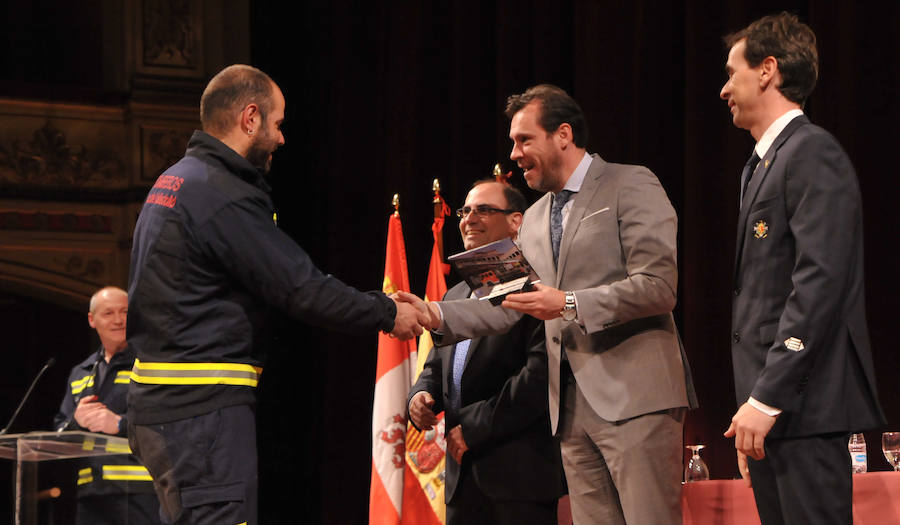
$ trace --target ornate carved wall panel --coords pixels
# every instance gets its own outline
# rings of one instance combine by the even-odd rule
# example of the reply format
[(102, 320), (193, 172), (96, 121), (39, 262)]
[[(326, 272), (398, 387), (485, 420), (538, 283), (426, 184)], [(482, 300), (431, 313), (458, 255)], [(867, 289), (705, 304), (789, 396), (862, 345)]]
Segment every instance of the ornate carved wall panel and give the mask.
[(59, 304), (80, 308), (93, 291), (106, 284), (126, 285), (127, 270), (132, 227), (139, 208), (138, 204), (104, 204), (64, 203), (0, 199), (0, 287), (22, 295), (41, 298)]
[[(82, 310), (87, 298), (99, 287), (107, 284), (126, 285), (133, 226), (146, 193), (159, 174), (182, 156), (189, 136), (199, 125), (199, 100), (205, 81), (226, 64), (249, 61), (247, 0), (103, 0), (97, 29), (102, 35), (102, 82), (82, 83), (78, 97), (71, 97), (71, 81), (55, 90), (48, 75), (33, 76), (44, 81), (33, 99), (28, 99), (27, 75), (6, 75), (7, 82), (22, 80), (22, 86), (10, 89), (19, 98), (0, 98), (0, 288)], [(93, 49), (98, 44), (92, 36), (89, 42), (71, 42), (80, 49)], [(24, 16), (31, 11), (18, 9), (23, 21), (39, 23), (39, 18)], [(65, 8), (65, 0), (47, 0), (48, 8), (56, 1)], [(104, 105), (93, 100), (114, 101)]]
[(123, 190), (132, 183), (132, 169), (130, 139), (122, 108), (72, 105), (7, 99), (0, 101), (0, 113), (4, 121), (0, 129), (0, 187), (7, 188), (14, 186), (20, 189), (38, 188), (49, 189), (56, 188), (74, 190), (88, 188), (107, 190)]

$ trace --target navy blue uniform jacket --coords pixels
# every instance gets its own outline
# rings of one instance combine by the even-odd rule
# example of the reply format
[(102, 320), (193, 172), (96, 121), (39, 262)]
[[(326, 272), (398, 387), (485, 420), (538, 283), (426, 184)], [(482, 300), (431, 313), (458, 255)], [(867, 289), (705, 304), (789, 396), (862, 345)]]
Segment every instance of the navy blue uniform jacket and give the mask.
[(290, 316), (314, 326), (360, 332), (392, 329), (397, 307), (381, 291), (363, 293), (318, 270), (304, 251), (275, 225), (268, 186), (259, 170), (216, 138), (197, 130), (190, 140), (185, 157), (160, 176), (148, 194), (135, 228), (129, 282), (128, 342), (139, 360), (129, 394), (129, 419), (135, 424), (145, 425), (168, 422), (208, 413), (223, 407), (254, 403), (256, 382), (264, 360), (259, 352), (267, 309), (271, 306)]

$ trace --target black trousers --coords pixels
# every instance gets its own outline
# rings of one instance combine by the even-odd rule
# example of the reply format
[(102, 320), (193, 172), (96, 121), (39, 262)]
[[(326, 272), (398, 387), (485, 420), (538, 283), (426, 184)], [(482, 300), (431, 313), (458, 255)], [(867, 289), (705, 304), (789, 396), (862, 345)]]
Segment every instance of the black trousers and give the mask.
[(244, 404), (225, 408), (199, 416), (162, 424), (144, 426), (129, 423), (129, 443), (134, 454), (146, 466), (152, 477), (160, 505), (160, 513), (163, 523), (173, 525), (257, 525), (257, 463), (255, 417), (252, 408)]
[(787, 439), (767, 439), (765, 443), (766, 457), (759, 461), (747, 458), (757, 507), (763, 525), (804, 525), (809, 524), (824, 525), (837, 524), (852, 525), (852, 477), (848, 446), (849, 434), (838, 433), (810, 437)]
[(152, 493), (134, 493), (128, 494), (124, 493), (118, 494), (109, 494), (86, 496), (79, 496), (77, 501), (75, 525), (155, 525), (160, 523), (159, 506), (156, 495)]
[(462, 469), (452, 501), (446, 506), (447, 525), (558, 525), (557, 511), (558, 501), (494, 500), (484, 494), (473, 479), (466, 465), (464, 456)]

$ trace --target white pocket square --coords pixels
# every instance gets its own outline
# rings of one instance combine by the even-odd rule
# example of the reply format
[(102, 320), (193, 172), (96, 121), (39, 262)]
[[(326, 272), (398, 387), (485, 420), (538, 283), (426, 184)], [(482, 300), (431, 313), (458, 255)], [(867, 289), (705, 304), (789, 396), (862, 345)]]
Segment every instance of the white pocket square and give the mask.
[(605, 207), (592, 213), (589, 215), (582, 218), (580, 222), (582, 222), (593, 216), (610, 210), (610, 208), (609, 207)]

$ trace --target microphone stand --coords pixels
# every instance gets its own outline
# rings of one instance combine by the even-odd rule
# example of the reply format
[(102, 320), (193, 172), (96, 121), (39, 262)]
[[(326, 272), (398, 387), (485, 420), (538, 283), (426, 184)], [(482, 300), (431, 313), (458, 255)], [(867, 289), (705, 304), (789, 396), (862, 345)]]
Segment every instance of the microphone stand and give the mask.
[(6, 434), (19, 414), (25, 403), (29, 398), (38, 381), (47, 369), (53, 365), (57, 360), (51, 356), (44, 365), (32, 382), (25, 395), (22, 399), (6, 426), (0, 431), (0, 435)]

